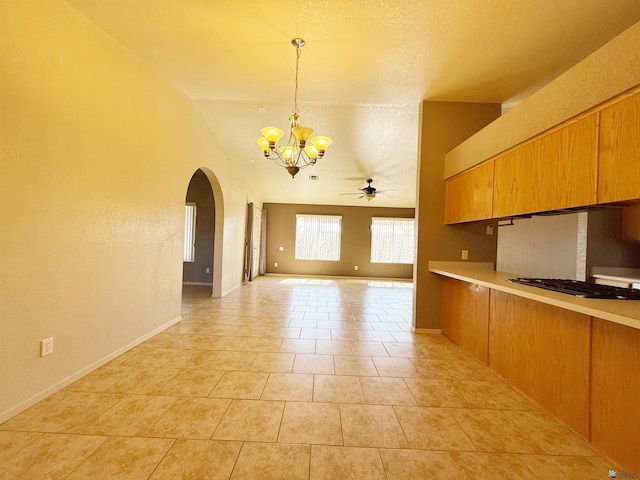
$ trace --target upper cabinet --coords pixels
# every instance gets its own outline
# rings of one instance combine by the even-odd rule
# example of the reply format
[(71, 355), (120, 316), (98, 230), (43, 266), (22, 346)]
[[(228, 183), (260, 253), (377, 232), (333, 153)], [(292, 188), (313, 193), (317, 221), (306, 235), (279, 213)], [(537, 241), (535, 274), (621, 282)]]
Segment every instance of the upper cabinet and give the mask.
[(604, 203), (622, 201), (640, 198), (640, 92), (632, 96), (611, 105), (602, 110), (600, 119), (598, 188), (597, 203)]
[(458, 223), (491, 218), (492, 214), (493, 161), (489, 161), (471, 169), (465, 171), (451, 178), (446, 181), (445, 206), (445, 224)]
[(596, 202), (597, 140), (597, 113), (593, 113), (583, 118), (539, 137), (496, 158), (495, 165), (493, 196), (493, 217), (502, 217), (569, 208), (593, 204)]

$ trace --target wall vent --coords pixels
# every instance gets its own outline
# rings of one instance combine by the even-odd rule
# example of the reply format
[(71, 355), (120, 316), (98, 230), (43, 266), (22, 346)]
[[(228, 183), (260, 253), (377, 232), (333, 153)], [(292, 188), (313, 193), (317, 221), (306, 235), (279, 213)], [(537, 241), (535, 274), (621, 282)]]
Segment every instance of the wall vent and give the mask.
[(309, 175), (309, 177), (308, 177), (310, 181), (315, 181), (319, 180), (319, 177), (316, 175)]

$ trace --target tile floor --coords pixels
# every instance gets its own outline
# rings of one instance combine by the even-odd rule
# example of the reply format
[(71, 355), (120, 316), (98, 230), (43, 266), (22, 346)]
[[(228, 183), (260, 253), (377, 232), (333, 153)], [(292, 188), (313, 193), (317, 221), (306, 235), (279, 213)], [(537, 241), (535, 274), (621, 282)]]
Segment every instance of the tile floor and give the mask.
[(183, 320), (52, 396), (0, 425), (0, 479), (341, 479), (605, 479), (614, 464), (441, 335), (411, 334), (412, 284), (345, 279), (308, 279), (263, 276), (221, 299), (210, 298), (205, 287), (186, 287), (183, 298)]

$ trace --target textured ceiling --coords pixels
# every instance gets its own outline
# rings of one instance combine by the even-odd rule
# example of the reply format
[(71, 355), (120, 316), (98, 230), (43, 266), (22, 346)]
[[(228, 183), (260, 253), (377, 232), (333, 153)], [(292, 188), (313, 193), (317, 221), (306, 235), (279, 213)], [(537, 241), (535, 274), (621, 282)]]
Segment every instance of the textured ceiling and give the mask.
[[(414, 206), (419, 104), (423, 100), (517, 103), (640, 19), (639, 0), (445, 0), (299, 0), (295, 2), (267, 0), (65, 0), (70, 4), (197, 103), (217, 136), (265, 202), (393, 206)], [(293, 99), (295, 52), (289, 41), (296, 36), (306, 39), (300, 62), (299, 110), (303, 123), (334, 139), (326, 155), (316, 166), (302, 171), (292, 180), (285, 171), (263, 158), (255, 142), (262, 126), (271, 125), (286, 129)], [(397, 189), (394, 198), (377, 198), (370, 202), (341, 194), (363, 186), (370, 176), (378, 189)], [(320, 177), (310, 182), (309, 174)]]

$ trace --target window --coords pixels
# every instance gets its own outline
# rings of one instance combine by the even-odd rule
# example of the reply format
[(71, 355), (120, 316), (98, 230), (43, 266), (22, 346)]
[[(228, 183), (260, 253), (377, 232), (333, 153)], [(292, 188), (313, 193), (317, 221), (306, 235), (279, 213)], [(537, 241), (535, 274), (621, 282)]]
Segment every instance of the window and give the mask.
[(371, 263), (378, 263), (414, 264), (414, 249), (415, 239), (414, 232), (415, 220), (412, 218), (377, 218), (372, 218), (371, 233)]
[(341, 216), (315, 215), (296, 215), (295, 259), (300, 260), (317, 260), (340, 261), (341, 232)]
[(196, 203), (187, 203), (185, 206), (185, 222), (184, 239), (183, 262), (195, 262), (195, 242), (196, 220)]

